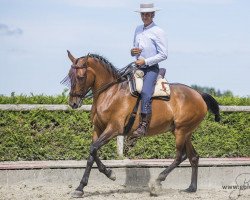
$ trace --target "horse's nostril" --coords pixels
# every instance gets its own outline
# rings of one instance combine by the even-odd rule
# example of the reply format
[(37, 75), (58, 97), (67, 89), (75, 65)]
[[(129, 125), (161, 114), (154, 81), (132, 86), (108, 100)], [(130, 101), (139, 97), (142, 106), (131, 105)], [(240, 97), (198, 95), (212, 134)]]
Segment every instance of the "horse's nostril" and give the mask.
[(79, 107), (78, 106), (76, 103), (71, 103), (69, 104), (71, 108), (75, 109)]
[(75, 103), (74, 103), (72, 108), (74, 109), (78, 108), (78, 105)]

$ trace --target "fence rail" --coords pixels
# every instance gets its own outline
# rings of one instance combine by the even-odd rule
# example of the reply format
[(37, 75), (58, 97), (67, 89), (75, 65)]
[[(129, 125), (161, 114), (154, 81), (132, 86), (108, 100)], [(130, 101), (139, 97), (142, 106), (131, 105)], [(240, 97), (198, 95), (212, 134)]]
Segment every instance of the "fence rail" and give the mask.
[[(60, 104), (0, 104), (0, 110), (13, 111), (26, 111), (38, 109), (42, 109), (50, 111), (61, 111), (70, 110), (73, 109), (68, 106), (69, 105)], [(250, 112), (250, 106), (220, 106), (220, 111), (225, 112)], [(91, 105), (82, 105), (81, 107), (76, 110), (80, 110), (85, 111), (90, 111), (91, 109)]]
[[(0, 104), (0, 110), (11, 111), (28, 111), (37, 109), (41, 109), (51, 111), (61, 111), (70, 110), (73, 109), (68, 106), (69, 105), (56, 104)], [(225, 112), (250, 112), (250, 106), (220, 106), (220, 111)], [(124, 140), (124, 136), (118, 136), (117, 139), (117, 152), (120, 157), (123, 157)], [(82, 111), (86, 111), (89, 112), (91, 109), (91, 105), (82, 105), (81, 107), (76, 110)]]

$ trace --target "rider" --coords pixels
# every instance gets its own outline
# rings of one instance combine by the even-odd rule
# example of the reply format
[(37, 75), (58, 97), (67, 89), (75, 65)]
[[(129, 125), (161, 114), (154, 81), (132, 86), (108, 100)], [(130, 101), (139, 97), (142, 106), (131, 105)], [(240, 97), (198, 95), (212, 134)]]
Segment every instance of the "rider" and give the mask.
[(155, 11), (159, 11), (155, 8), (153, 3), (148, 4), (140, 4), (140, 10), (135, 11), (140, 13), (143, 24), (138, 26), (135, 31), (134, 38), (133, 47), (131, 50), (131, 55), (137, 57), (135, 62), (139, 68), (145, 73), (141, 95), (142, 102), (141, 107), (141, 117), (139, 126), (133, 133), (133, 137), (139, 137), (145, 135), (151, 119), (151, 114), (152, 112), (151, 107), (152, 100), (151, 98), (153, 94), (155, 85), (159, 71), (159, 67), (158, 63), (166, 59), (167, 59), (167, 42), (165, 36), (165, 32), (154, 23), (153, 19), (155, 15)]

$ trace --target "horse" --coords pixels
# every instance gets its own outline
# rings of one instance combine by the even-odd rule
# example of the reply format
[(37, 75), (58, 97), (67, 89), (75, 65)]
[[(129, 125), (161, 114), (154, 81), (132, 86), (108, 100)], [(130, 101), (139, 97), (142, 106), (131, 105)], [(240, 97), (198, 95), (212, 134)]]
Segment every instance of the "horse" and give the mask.
[[(129, 89), (128, 82), (124, 80), (122, 73), (105, 58), (96, 54), (89, 54), (83, 57), (75, 58), (68, 50), (67, 52), (72, 64), (68, 74), (62, 82), (68, 83), (70, 88), (69, 97), (69, 105), (74, 109), (80, 108), (83, 98), (89, 95), (89, 91), (92, 90), (93, 102), (91, 112), (91, 121), (93, 125), (92, 141), (85, 171), (79, 185), (72, 194), (72, 197), (82, 197), (84, 193), (83, 189), (87, 185), (93, 163), (96, 162), (99, 171), (104, 174), (110, 179), (114, 181), (116, 178), (115, 173), (104, 165), (98, 156), (98, 150), (112, 139), (124, 133), (124, 128), (128, 122), (130, 116), (137, 101), (137, 98), (132, 96)], [(210, 95), (206, 93), (199, 92), (183, 84), (177, 83), (170, 83), (171, 96), (169, 101), (153, 99), (152, 104), (152, 118), (146, 136), (154, 136), (169, 131), (173, 133), (175, 137), (176, 154), (173, 162), (165, 170), (161, 172), (156, 180), (151, 185), (151, 193), (156, 195), (162, 185), (161, 182), (165, 180), (169, 173), (181, 163), (188, 158), (192, 168), (191, 177), (191, 182), (188, 188), (183, 191), (190, 192), (196, 192), (197, 188), (197, 180), (199, 156), (192, 144), (191, 137), (193, 132), (204, 119), (209, 110), (215, 115), (215, 121), (219, 122), (220, 118), (219, 106), (217, 101)], [(139, 124), (139, 115), (137, 112), (134, 124), (128, 134), (129, 137)]]

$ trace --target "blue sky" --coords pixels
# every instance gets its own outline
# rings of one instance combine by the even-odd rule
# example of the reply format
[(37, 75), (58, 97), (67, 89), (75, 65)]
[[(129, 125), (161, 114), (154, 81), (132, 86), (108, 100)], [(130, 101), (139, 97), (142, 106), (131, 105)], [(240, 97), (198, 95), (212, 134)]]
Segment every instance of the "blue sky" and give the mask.
[[(119, 69), (134, 61), (129, 52), (132, 45), (134, 30), (141, 22), (139, 14), (134, 12), (143, 1), (131, 0), (124, 1), (112, 0), (45, 0), (41, 1), (35, 0), (0, 0), (0, 94), (9, 95), (13, 92), (30, 95), (30, 93), (52, 95), (61, 94), (64, 89), (60, 82), (66, 75), (71, 64), (66, 53), (67, 48), (77, 57), (84, 56), (89, 52), (96, 53), (105, 57)], [(235, 96), (250, 96), (250, 1), (246, 0), (156, 0), (147, 2), (152, 2), (162, 10), (156, 13), (155, 21), (167, 34), (169, 55), (167, 61), (162, 62), (161, 66), (167, 69), (167, 79), (171, 82), (177, 82), (189, 85), (196, 84), (200, 86), (213, 87), (222, 91), (231, 90)]]

